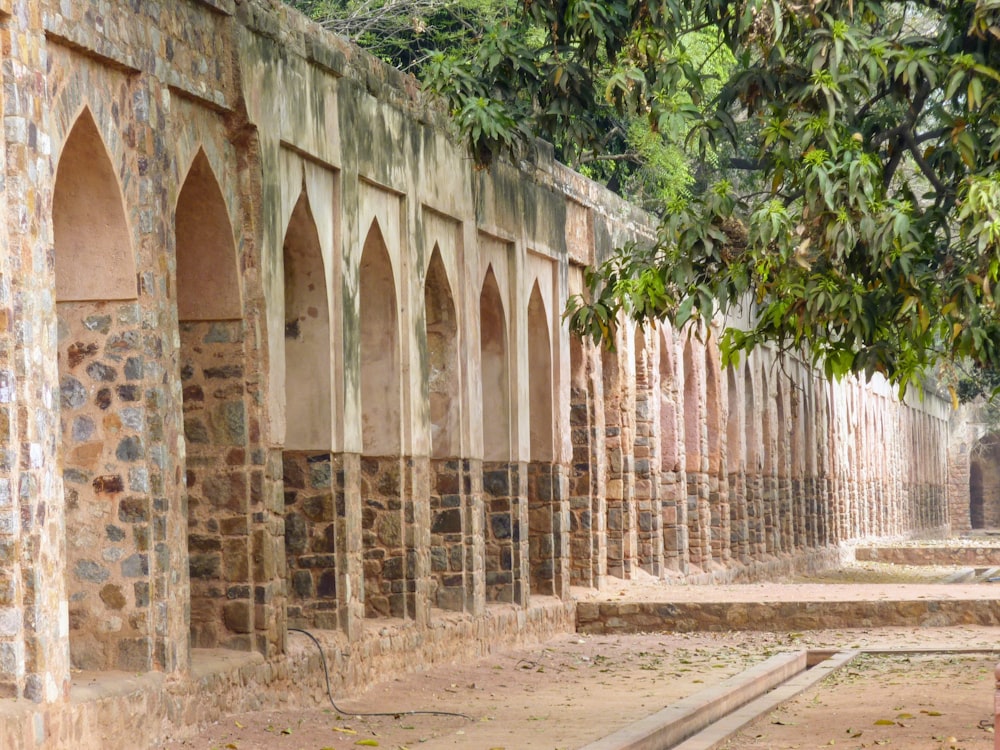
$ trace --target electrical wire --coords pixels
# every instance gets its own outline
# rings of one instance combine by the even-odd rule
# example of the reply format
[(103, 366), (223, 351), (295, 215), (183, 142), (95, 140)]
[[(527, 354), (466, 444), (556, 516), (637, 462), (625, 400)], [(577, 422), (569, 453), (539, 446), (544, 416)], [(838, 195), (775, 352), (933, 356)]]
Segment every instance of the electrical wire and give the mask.
[(394, 717), (420, 715), (450, 716), (463, 718), (470, 721), (474, 721), (473, 717), (466, 714), (456, 712), (429, 710), (417, 710), (382, 712), (361, 712), (342, 709), (335, 702), (332, 691), (327, 663), (322, 645), (312, 633), (302, 629), (288, 627), (287, 631), (301, 633), (309, 638), (316, 646), (319, 652), (325, 677), (327, 696), (335, 711), (342, 714), (350, 716), (368, 717), (389, 716)]

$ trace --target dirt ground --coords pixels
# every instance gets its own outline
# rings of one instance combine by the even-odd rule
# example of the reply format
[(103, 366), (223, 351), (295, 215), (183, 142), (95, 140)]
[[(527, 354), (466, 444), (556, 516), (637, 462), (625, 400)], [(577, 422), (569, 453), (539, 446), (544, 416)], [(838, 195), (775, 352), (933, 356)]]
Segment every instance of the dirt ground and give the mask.
[[(576, 635), (559, 638), (537, 648), (512, 651), (469, 665), (443, 666), (376, 685), (359, 698), (336, 696), (343, 710), (289, 707), (284, 710), (234, 716), (207, 728), (193, 739), (165, 744), (165, 750), (341, 750), (367, 746), (393, 749), (572, 750), (701, 689), (721, 681), (776, 652), (812, 648), (996, 648), (998, 630), (984, 627), (951, 628), (824, 631), (801, 633), (650, 634), (625, 637)], [(991, 748), (992, 736), (978, 725), (991, 717), (994, 657), (892, 658), (866, 657), (769, 717), (764, 718), (729, 743), (728, 748), (892, 747), (919, 750)], [(357, 717), (353, 711), (403, 711), (416, 709), (463, 712), (472, 718), (442, 716)], [(874, 723), (892, 719), (893, 726)]]
[[(1000, 649), (1000, 628), (964, 626), (947, 628), (891, 628), (785, 633), (746, 632), (607, 636), (566, 635), (536, 647), (502, 653), (471, 664), (439, 666), (372, 686), (360, 696), (335, 696), (340, 710), (290, 705), (281, 710), (233, 716), (208, 727), (191, 739), (167, 742), (162, 750), (343, 750), (360, 747), (420, 750), (573, 750), (742, 671), (778, 652), (808, 649)], [(864, 656), (729, 740), (726, 750), (802, 748), (897, 748), (901, 750), (988, 750), (992, 741), (993, 674), (1000, 652), (959, 655)], [(716, 587), (670, 586), (671, 597), (684, 600), (709, 595), (714, 599), (777, 601), (784, 599), (880, 599), (890, 597), (996, 596), (992, 584), (932, 585), (940, 571), (914, 570), (902, 585), (877, 565), (864, 564), (848, 573), (838, 572), (832, 584), (815, 580)], [(664, 600), (664, 583), (651, 579), (618, 585), (603, 592), (577, 591), (578, 599)], [(413, 710), (457, 712), (468, 716), (406, 715)], [(393, 716), (365, 717), (360, 712), (390, 712)]]
[(774, 750), (839, 747), (848, 750), (879, 747), (927, 750), (991, 750), (994, 746), (991, 715), (995, 660), (981, 655), (931, 656), (899, 656), (863, 655), (856, 661), (832, 675), (828, 679), (750, 725), (723, 745), (726, 749), (763, 748)]

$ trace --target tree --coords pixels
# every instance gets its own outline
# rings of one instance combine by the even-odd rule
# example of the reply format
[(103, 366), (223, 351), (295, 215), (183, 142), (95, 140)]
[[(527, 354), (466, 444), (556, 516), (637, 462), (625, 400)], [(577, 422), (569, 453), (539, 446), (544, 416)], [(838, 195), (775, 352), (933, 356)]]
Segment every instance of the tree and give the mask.
[(432, 52), (442, 50), (465, 51), (476, 44), (486, 26), (497, 24), (516, 12), (515, 0), (287, 0), (289, 4), (306, 14), (332, 32), (350, 38), (376, 56), (394, 66), (419, 77), (422, 67)]
[[(565, 144), (565, 152), (602, 148), (601, 114), (611, 108), (621, 116), (643, 115), (653, 130), (683, 131), (687, 145), (718, 166), (665, 208), (655, 244), (622, 248), (590, 277), (589, 297), (573, 299), (567, 313), (572, 328), (609, 341), (619, 312), (640, 320), (668, 319), (676, 325), (742, 310), (751, 314), (749, 329), (727, 328), (721, 343), (727, 360), (764, 342), (807, 354), (830, 375), (882, 373), (904, 391), (933, 365), (967, 363), (980, 372), (1000, 371), (1000, 252), (1000, 0), (744, 0), (738, 3), (719, 0), (526, 0), (522, 20), (490, 29), (475, 52), (461, 60), (436, 55), (426, 67), (427, 84), (447, 99), (476, 157), (485, 165), (498, 153), (519, 149), (539, 135)], [(691, 40), (707, 34), (736, 61), (730, 69), (708, 76), (691, 55)], [(527, 23), (542, 33), (533, 37), (520, 32)]]

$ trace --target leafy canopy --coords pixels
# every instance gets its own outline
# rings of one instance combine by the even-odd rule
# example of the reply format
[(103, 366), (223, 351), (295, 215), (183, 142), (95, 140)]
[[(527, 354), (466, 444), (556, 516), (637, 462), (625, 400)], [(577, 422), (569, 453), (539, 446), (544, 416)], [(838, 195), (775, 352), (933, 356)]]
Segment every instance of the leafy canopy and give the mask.
[[(933, 364), (966, 362), (981, 371), (1000, 370), (1000, 253), (1000, 0), (798, 0), (610, 0), (525, 0), (522, 17), (487, 28), (479, 44), (462, 56), (435, 55), (423, 73), (428, 86), (446, 98), (475, 155), (485, 165), (498, 153), (517, 150), (539, 134), (556, 142), (567, 152), (601, 149), (607, 111), (646, 118), (649, 132), (676, 132), (696, 165), (719, 165), (680, 190), (669, 191), (655, 244), (622, 248), (590, 276), (588, 297), (571, 300), (567, 315), (574, 330), (609, 340), (619, 311), (640, 320), (668, 319), (678, 326), (721, 313), (748, 316), (750, 323), (726, 330), (721, 343), (727, 360), (768, 341), (782, 350), (804, 351), (830, 375), (882, 373), (903, 390)], [(707, 66), (716, 53), (692, 53), (707, 37), (732, 64)]]

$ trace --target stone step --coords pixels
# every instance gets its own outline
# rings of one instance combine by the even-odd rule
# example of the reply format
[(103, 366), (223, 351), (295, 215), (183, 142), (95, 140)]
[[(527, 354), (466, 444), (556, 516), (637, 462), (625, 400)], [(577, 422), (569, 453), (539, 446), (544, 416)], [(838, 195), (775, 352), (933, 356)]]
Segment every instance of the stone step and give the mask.
[(975, 625), (1000, 626), (1000, 601), (986, 598), (936, 598), (930, 596), (920, 599), (885, 599), (869, 601), (779, 601), (757, 602), (736, 601), (621, 602), (578, 602), (577, 607), (577, 632), (597, 634), (653, 632), (742, 631), (767, 631), (780, 632), (853, 628)]

